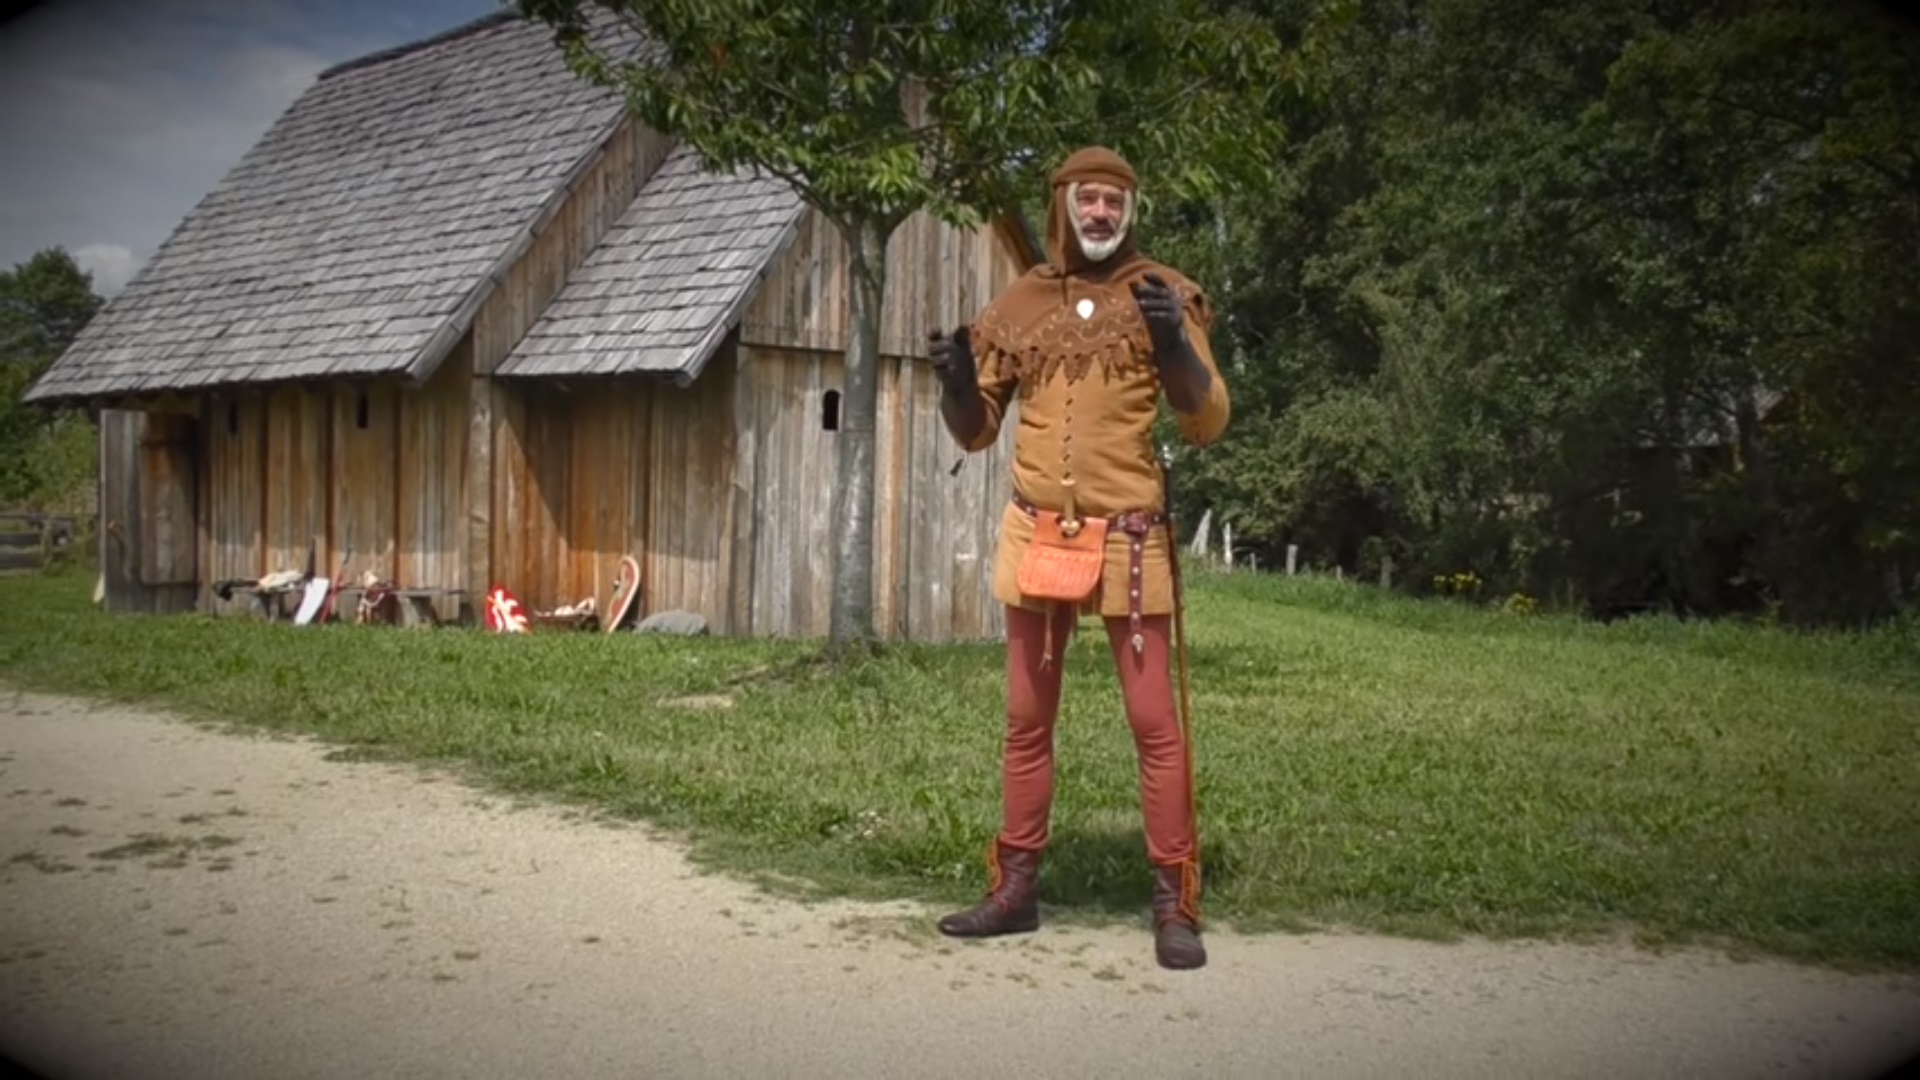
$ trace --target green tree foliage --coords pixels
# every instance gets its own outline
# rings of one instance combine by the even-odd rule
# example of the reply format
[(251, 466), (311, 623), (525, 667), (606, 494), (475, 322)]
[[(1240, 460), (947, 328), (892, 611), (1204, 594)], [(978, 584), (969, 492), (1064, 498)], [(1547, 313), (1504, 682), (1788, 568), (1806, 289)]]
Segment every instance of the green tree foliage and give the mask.
[(77, 336), (103, 302), (92, 290), (91, 279), (63, 249), (46, 249), (0, 275), (0, 505), (36, 509), (77, 509), (85, 507), (95, 474), (97, 443), (95, 427), (86, 413), (73, 409), (49, 410), (22, 403), (24, 393)]
[[(643, 122), (692, 146), (711, 169), (759, 169), (783, 179), (838, 226), (848, 245), (853, 289), (834, 515), (836, 550), (830, 636), (836, 647), (871, 640), (873, 477), (878, 325), (884, 301), (887, 242), (898, 224), (920, 211), (962, 227), (1044, 197), (1043, 172), (1074, 147), (1096, 143), (1113, 147), (1136, 163), (1146, 190), (1185, 199), (1267, 182), (1280, 134), (1279, 107), (1300, 85), (1297, 68), (1264, 19), (1208, 0), (1016, 0), (992, 5), (955, 0), (520, 0), (523, 13), (549, 22), (575, 70), (602, 84), (620, 87)], [(610, 46), (609, 15), (649, 44), (636, 55)]]
[[(1212, 258), (1233, 286), (1224, 303), (1242, 415), (1221, 451), (1196, 464), (1186, 514), (1210, 505), (1270, 558), (1297, 542), (1310, 557), (1369, 574), (1388, 555), (1413, 585), (1469, 569), (1493, 585), (1605, 609), (1654, 605), (1698, 613), (1777, 609), (1802, 620), (1862, 619), (1889, 611), (1920, 573), (1920, 356), (1920, 36), (1869, 6), (1780, 0), (1684, 5), (1645, 0), (1390, 0), (1366, 6), (1327, 48), (1326, 94), (1290, 100), (1276, 186), (1209, 216), (1194, 205), (1166, 209), (1188, 252)], [(1282, 40), (1300, 32), (1314, 12), (1295, 0), (1276, 0), (1265, 8)]]

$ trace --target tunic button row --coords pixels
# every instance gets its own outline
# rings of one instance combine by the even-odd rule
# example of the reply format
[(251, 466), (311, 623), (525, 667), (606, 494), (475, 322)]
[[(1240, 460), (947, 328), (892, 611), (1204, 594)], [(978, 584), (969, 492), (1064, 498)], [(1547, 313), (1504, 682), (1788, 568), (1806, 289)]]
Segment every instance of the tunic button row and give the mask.
[(1062, 451), (1061, 460), (1064, 466), (1068, 466), (1064, 471), (1067, 479), (1071, 479), (1071, 426), (1073, 418), (1071, 408), (1073, 401), (1072, 395), (1068, 394), (1064, 400), (1065, 408), (1063, 412), (1062, 423), (1065, 430), (1062, 436)]

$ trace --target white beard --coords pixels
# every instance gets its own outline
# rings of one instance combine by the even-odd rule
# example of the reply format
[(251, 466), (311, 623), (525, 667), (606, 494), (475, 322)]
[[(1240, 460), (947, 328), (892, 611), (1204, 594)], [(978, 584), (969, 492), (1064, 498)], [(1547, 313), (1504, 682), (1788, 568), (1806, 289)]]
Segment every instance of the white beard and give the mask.
[(1096, 263), (1104, 261), (1116, 251), (1125, 239), (1124, 230), (1117, 232), (1105, 241), (1091, 241), (1081, 234), (1077, 225), (1076, 234), (1081, 250), (1090, 261)]
[[(1085, 234), (1078, 214), (1069, 209), (1069, 219), (1080, 249), (1087, 259), (1095, 263), (1101, 262), (1115, 253), (1125, 240), (1130, 225), (1133, 207), (1133, 195), (1130, 190), (1125, 197), (1125, 207), (1112, 236), (1103, 241), (1092, 241)], [(1070, 208), (1077, 200), (1078, 183), (1069, 185), (1068, 196)]]

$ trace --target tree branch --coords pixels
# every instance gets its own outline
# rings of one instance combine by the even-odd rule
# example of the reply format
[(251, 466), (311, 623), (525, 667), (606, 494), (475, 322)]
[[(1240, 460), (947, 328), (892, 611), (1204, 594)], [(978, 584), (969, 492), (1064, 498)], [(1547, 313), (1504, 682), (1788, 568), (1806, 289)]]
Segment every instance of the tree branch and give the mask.
[[(1793, 116), (1709, 91), (1701, 91), (1699, 96), (1704, 101), (1733, 110), (1793, 127), (1811, 137), (1825, 138), (1824, 127)], [(1911, 194), (1920, 194), (1920, 180), (1866, 154), (1856, 154), (1853, 159), (1893, 182), (1898, 187), (1908, 189)]]

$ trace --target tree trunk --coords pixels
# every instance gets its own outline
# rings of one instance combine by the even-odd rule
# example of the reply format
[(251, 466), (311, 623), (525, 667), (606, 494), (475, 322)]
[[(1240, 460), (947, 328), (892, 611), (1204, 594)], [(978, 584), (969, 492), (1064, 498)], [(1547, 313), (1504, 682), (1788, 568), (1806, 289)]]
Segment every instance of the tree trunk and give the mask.
[(840, 224), (850, 255), (850, 326), (844, 365), (838, 468), (833, 507), (835, 564), (830, 619), (830, 649), (837, 653), (871, 646), (874, 640), (873, 599), (875, 468), (879, 333), (886, 283), (886, 253), (890, 229), (878, 218), (862, 215)]

